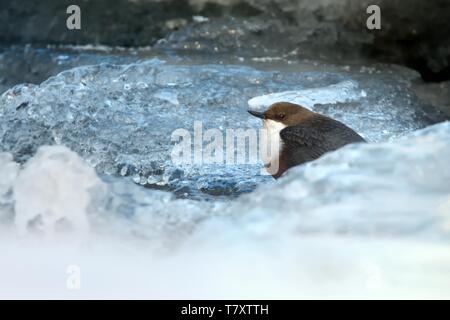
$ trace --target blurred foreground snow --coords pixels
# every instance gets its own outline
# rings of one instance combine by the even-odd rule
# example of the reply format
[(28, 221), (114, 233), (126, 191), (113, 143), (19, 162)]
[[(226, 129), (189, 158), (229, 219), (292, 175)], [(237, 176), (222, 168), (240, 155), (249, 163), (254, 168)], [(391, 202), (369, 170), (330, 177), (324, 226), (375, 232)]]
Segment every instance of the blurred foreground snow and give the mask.
[[(450, 298), (450, 233), (450, 168), (447, 163), (450, 156), (450, 124), (442, 123), (389, 143), (350, 146), (325, 156), (317, 161), (294, 169), (276, 183), (262, 186), (252, 193), (234, 200), (210, 202), (176, 199), (169, 193), (139, 187), (130, 182), (109, 177), (101, 181), (74, 153), (62, 146), (44, 147), (17, 172), (17, 166), (7, 154), (0, 154), (1, 166), (17, 176), (3, 181), (0, 189), (2, 230), (0, 249), (2, 253), (0, 297), (78, 298), (82, 297), (161, 298), (396, 298)], [(45, 214), (73, 221), (73, 213), (68, 208), (77, 208), (77, 217), (89, 223), (89, 234), (83, 225), (72, 224), (70, 230), (59, 234), (45, 228), (36, 234), (36, 223), (22, 223), (34, 215)], [(81, 271), (81, 290), (69, 290), (66, 286), (68, 265), (78, 265)], [(91, 192), (92, 186), (101, 184), (101, 188)], [(25, 235), (15, 235), (25, 229)]]

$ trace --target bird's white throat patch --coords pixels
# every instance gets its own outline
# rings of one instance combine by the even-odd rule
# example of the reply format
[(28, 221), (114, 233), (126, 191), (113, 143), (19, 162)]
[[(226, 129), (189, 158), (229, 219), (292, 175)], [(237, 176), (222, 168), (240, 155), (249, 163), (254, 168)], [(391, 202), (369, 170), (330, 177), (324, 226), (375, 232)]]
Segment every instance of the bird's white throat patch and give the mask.
[(275, 138), (280, 139), (280, 135), (279, 134), (281, 131), (282, 130), (287, 127), (287, 126), (280, 122), (279, 122), (272, 120), (264, 120), (264, 127), (267, 131), (268, 130), (270, 136)]
[(262, 160), (264, 164), (269, 172), (274, 171), (275, 174), (278, 170), (279, 164), (279, 157), (281, 152), (282, 146), (282, 141), (280, 135), (280, 131), (287, 127), (283, 123), (272, 120), (263, 120), (263, 126), (266, 131), (261, 137), (261, 145), (265, 146), (266, 150), (263, 150), (261, 153)]

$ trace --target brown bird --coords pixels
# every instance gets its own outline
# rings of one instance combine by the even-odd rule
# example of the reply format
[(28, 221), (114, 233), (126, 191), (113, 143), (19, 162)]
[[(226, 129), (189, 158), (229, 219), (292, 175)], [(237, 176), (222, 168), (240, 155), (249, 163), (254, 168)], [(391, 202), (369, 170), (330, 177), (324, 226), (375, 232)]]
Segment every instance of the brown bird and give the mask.
[(294, 166), (317, 159), (326, 153), (340, 148), (351, 143), (366, 142), (363, 138), (353, 130), (342, 123), (326, 116), (311, 111), (299, 105), (286, 102), (280, 102), (272, 105), (264, 112), (260, 112), (248, 110), (250, 114), (263, 120), (267, 135), (263, 140), (262, 144), (269, 147), (269, 143), (276, 143), (276, 150), (272, 150), (270, 157), (266, 157), (263, 151), (263, 161), (268, 172), (275, 178), (279, 178), (285, 171)]

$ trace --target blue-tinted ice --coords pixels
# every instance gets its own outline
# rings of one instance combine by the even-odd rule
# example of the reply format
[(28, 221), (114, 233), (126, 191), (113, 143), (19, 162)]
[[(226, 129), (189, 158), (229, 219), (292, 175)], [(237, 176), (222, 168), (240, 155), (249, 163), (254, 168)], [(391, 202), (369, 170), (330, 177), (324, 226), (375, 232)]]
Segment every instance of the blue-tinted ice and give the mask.
[(436, 114), (422, 105), (409, 90), (410, 82), (417, 74), (405, 68), (381, 66), (368, 72), (364, 68), (351, 72), (302, 71), (302, 69), (287, 71), (262, 71), (251, 67), (232, 65), (178, 65), (155, 59), (128, 65), (102, 64), (71, 69), (49, 79), (40, 85), (19, 85), (4, 93), (0, 100), (1, 121), (0, 126), (1, 150), (11, 152), (18, 161), (24, 162), (42, 145), (63, 144), (76, 152), (101, 174), (131, 177), (136, 183), (150, 187), (170, 190), (183, 197), (198, 197), (238, 195), (253, 190), (258, 184), (270, 181), (269, 177), (261, 175), (260, 164), (240, 165), (189, 165), (180, 167), (173, 164), (170, 155), (176, 141), (171, 141), (171, 133), (180, 128), (192, 131), (195, 121), (202, 121), (203, 131), (215, 127), (223, 132), (231, 128), (261, 128), (261, 123), (246, 112), (248, 107), (256, 107), (279, 100), (288, 100), (299, 103), (344, 122), (372, 142), (387, 140), (426, 126), (436, 121)]

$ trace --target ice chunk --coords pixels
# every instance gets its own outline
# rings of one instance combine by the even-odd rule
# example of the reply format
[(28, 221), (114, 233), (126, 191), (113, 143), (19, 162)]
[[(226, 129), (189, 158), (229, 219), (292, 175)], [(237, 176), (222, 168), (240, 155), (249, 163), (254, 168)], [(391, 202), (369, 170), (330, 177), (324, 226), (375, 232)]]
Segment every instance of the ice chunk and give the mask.
[[(101, 196), (95, 207), (98, 215), (110, 229), (89, 229), (96, 236), (90, 238), (89, 246), (73, 249), (58, 241), (48, 242), (19, 243), (7, 233), (0, 233), (0, 251), (2, 255), (0, 297), (82, 297), (108, 297), (153, 296), (159, 298), (237, 297), (244, 298), (350, 298), (423, 297), (450, 298), (449, 219), (450, 171), (448, 164), (450, 149), (450, 123), (442, 123), (389, 143), (353, 145), (330, 154), (313, 163), (293, 169), (276, 183), (260, 187), (254, 192), (231, 201), (222, 202), (181, 200), (166, 192), (151, 190), (131, 184), (123, 178), (105, 177), (108, 197)], [(69, 260), (81, 267), (85, 287), (79, 291), (69, 291), (60, 282)], [(27, 189), (22, 201), (28, 197), (31, 201), (42, 192), (38, 189)], [(46, 207), (60, 202), (57, 192), (56, 197), (46, 198)], [(66, 183), (59, 186), (64, 190), (73, 191), (75, 185)], [(42, 164), (56, 162), (47, 156)], [(99, 197), (98, 192), (90, 192), (93, 198)], [(87, 215), (90, 223), (95, 216)], [(261, 276), (266, 280), (261, 288)], [(24, 266), (18, 272), (17, 264)]]
[(19, 164), (14, 162), (12, 154), (8, 153), (0, 153), (0, 217), (0, 221), (12, 219), (13, 215), (13, 205), (14, 201), (12, 195), (12, 187), (18, 173), (19, 169)]
[(366, 97), (365, 91), (358, 90), (358, 85), (356, 82), (348, 80), (324, 87), (306, 89), (273, 93), (252, 98), (248, 102), (250, 109), (257, 110), (264, 110), (273, 103), (280, 102), (289, 102), (301, 105), (308, 108), (313, 109), (316, 104), (332, 104), (358, 101), (362, 98)]
[(247, 224), (253, 229), (262, 228), (259, 232), (267, 233), (279, 228), (301, 233), (338, 233), (368, 235), (393, 235), (398, 236), (425, 235), (431, 237), (447, 237), (449, 216), (448, 201), (450, 194), (450, 168), (447, 163), (450, 156), (450, 123), (446, 122), (415, 133), (391, 143), (349, 145), (314, 162), (291, 169), (276, 185), (264, 186), (250, 195), (244, 196), (228, 209), (232, 212), (247, 212), (252, 223)]
[[(41, 145), (62, 144), (74, 151), (89, 163), (101, 174), (124, 175), (134, 177), (137, 182), (148, 187), (163, 188), (196, 198), (229, 195), (234, 196), (253, 190), (258, 184), (268, 181), (268, 177), (260, 175), (261, 163), (244, 164), (224, 163), (213, 165), (207, 163), (179, 165), (172, 162), (171, 154), (176, 142), (171, 139), (173, 131), (184, 128), (192, 137), (195, 122), (200, 120), (204, 129), (219, 129), (225, 139), (226, 129), (261, 129), (261, 122), (247, 113), (247, 103), (250, 98), (276, 92), (292, 92), (294, 99), (300, 93), (303, 98), (314, 103), (315, 110), (344, 122), (370, 141), (386, 140), (426, 126), (436, 121), (431, 114), (409, 91), (410, 71), (383, 69), (371, 75), (347, 72), (306, 71), (298, 68), (290, 71), (263, 70), (242, 66), (226, 65), (186, 65), (165, 63), (156, 59), (129, 65), (97, 65), (67, 70), (37, 86), (19, 85), (5, 92), (0, 99), (0, 151), (11, 152), (17, 161), (23, 162), (30, 158)], [(206, 138), (199, 142), (206, 146)]]
[[(91, 192), (88, 186), (98, 182), (95, 173), (78, 158), (72, 159), (73, 153), (63, 150), (62, 155), (75, 161), (76, 165), (68, 165), (48, 151), (48, 147), (39, 152), (36, 157), (28, 162), (16, 181), (14, 191), (17, 215), (25, 219), (24, 225), (35, 218), (37, 211), (53, 210), (54, 220), (62, 216), (72, 218), (63, 211), (69, 203), (77, 210), (76, 217), (88, 217), (87, 202), (95, 200), (95, 214), (90, 216), (90, 221), (101, 219), (107, 224), (119, 217), (114, 234), (131, 234), (164, 243), (168, 241), (179, 242), (206, 224), (231, 224), (233, 229), (241, 229), (256, 236), (286, 234), (297, 236), (316, 234), (331, 236), (342, 234), (357, 236), (425, 237), (445, 240), (448, 233), (450, 187), (447, 182), (450, 177), (447, 161), (450, 151), (450, 123), (442, 123), (389, 143), (351, 145), (323, 157), (314, 162), (290, 169), (287, 174), (275, 183), (262, 186), (253, 192), (234, 200), (208, 202), (178, 199), (171, 193), (143, 188), (132, 184), (123, 178), (103, 177), (107, 187), (105, 193)], [(200, 179), (198, 188), (217, 188), (209, 179)], [(27, 211), (20, 209), (24, 204)], [(72, 182), (78, 176), (77, 183)], [(75, 193), (76, 199), (71, 198)]]
[(88, 165), (74, 152), (63, 146), (42, 146), (34, 157), (28, 161), (14, 183), (15, 217), (15, 224), (19, 233), (23, 235), (36, 231), (51, 236), (61, 228), (68, 228), (79, 234), (85, 234), (89, 228), (89, 223), (87, 217), (87, 209), (95, 191), (94, 187), (99, 187), (101, 183), (93, 168)]

